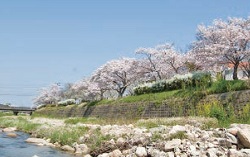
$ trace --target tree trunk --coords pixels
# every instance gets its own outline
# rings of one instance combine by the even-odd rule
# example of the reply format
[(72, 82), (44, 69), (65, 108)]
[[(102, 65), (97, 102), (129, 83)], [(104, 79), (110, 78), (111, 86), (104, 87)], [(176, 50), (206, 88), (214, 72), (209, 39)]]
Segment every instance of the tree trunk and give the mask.
[(239, 63), (238, 61), (235, 65), (234, 63), (233, 76), (233, 80), (238, 80), (237, 72), (239, 64)]

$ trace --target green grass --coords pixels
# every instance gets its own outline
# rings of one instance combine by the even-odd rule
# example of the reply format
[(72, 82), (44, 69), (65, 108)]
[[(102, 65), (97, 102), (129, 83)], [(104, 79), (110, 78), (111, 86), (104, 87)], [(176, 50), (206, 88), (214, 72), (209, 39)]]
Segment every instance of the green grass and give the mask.
[(0, 117), (0, 127), (4, 128), (7, 127), (16, 127), (18, 130), (23, 131), (27, 133), (31, 133), (32, 131), (37, 129), (40, 125), (40, 124), (31, 123), (27, 121), (28, 120), (22, 117), (19, 117), (9, 116), (7, 117)]
[(6, 116), (10, 116), (14, 114), (11, 112), (0, 112), (0, 117)]
[(207, 89), (207, 92), (210, 94), (221, 93), (233, 91), (237, 91), (242, 90), (249, 89), (249, 87), (246, 81), (240, 80), (229, 80), (231, 81), (223, 80), (219, 80), (221, 81), (217, 81), (212, 84), (212, 86)]
[(206, 88), (200, 88), (202, 87), (196, 88), (197, 87), (183, 89), (168, 91), (156, 93), (152, 93), (139, 95), (133, 96), (128, 96), (114, 100), (105, 99), (100, 101), (91, 102), (88, 104), (92, 106), (95, 105), (103, 105), (105, 104), (112, 105), (123, 103), (134, 103), (141, 102), (139, 103), (148, 102), (153, 102), (156, 104), (161, 104), (164, 100), (172, 98), (178, 98), (197, 97), (201, 97), (205, 95), (212, 94), (228, 92), (233, 91), (237, 91), (242, 90), (249, 89), (249, 86), (246, 81), (240, 80), (233, 80), (229, 81), (225, 80), (221, 80), (219, 81), (213, 82), (211, 86)]
[(170, 135), (171, 136), (167, 139), (171, 140), (176, 139), (180, 139), (183, 140), (181, 139), (186, 139), (189, 137), (185, 134), (187, 133), (183, 131), (179, 131), (175, 133)]
[(101, 121), (103, 120), (96, 118), (92, 117), (88, 118), (84, 117), (78, 117), (76, 118), (69, 118), (64, 121), (65, 124), (73, 124), (73, 125), (78, 123), (91, 124), (98, 124), (102, 123)]
[(142, 94), (143, 95), (133, 96), (128, 96), (124, 97), (114, 100), (110, 100), (106, 99), (99, 101), (89, 103), (89, 105), (93, 106), (94, 105), (103, 105), (105, 104), (112, 105), (124, 103), (132, 103), (141, 102), (139, 103), (148, 102), (153, 102), (157, 104), (159, 104), (163, 101), (170, 98), (174, 97), (178, 97), (178, 93), (182, 90), (172, 90), (174, 91), (169, 91), (158, 93)]
[(135, 126), (139, 127), (143, 127), (148, 129), (156, 127), (163, 125), (164, 126), (171, 126), (180, 125), (184, 125), (188, 124), (198, 126), (196, 125), (200, 125), (203, 129), (204, 128), (218, 127), (218, 120), (214, 118), (204, 117), (174, 117), (170, 118), (155, 118), (145, 119), (141, 119), (137, 121), (136, 120)]
[(126, 125), (135, 123), (138, 119), (136, 118), (105, 118), (89, 117), (76, 117), (72, 118), (69, 118), (64, 121), (65, 124), (70, 124), (74, 125), (79, 123), (86, 124), (91, 124), (108, 125)]
[(62, 145), (71, 145), (75, 142), (78, 142), (80, 137), (85, 134), (89, 131), (89, 129), (88, 127), (84, 127), (74, 126), (68, 127), (63, 126), (61, 127), (49, 127), (51, 128), (43, 127), (39, 128), (41, 129), (36, 130), (35, 134), (39, 137), (43, 138), (44, 137), (49, 138), (53, 143), (57, 142), (61, 144)]

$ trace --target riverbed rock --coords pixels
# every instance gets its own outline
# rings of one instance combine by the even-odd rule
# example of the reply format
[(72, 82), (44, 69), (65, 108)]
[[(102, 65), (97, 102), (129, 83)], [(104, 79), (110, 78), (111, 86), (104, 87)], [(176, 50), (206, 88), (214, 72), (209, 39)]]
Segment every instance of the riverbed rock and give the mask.
[(227, 140), (231, 143), (234, 144), (238, 144), (238, 140), (234, 135), (230, 133), (226, 133)]
[(17, 130), (17, 128), (15, 127), (7, 127), (9, 128), (5, 128), (1, 131), (6, 132), (13, 132)]
[(40, 146), (44, 145), (48, 145), (48, 142), (46, 140), (39, 138), (29, 138), (25, 141), (28, 143), (33, 143), (37, 145), (42, 145)]
[(89, 153), (90, 151), (90, 150), (86, 144), (81, 144), (77, 145), (79, 144), (74, 144), (75, 152), (75, 154), (81, 154), (85, 155)]
[(171, 130), (170, 129), (169, 134), (174, 134), (178, 132), (185, 132), (186, 130), (185, 126), (175, 125), (177, 126), (173, 126)]
[(16, 138), (17, 136), (17, 134), (15, 133), (9, 132), (11, 133), (7, 133), (7, 136), (12, 138)]
[(137, 147), (135, 154), (139, 157), (146, 157), (147, 156), (147, 152), (145, 147)]
[(104, 153), (97, 156), (98, 157), (109, 157), (109, 153)]
[(115, 150), (110, 153), (109, 152), (109, 157), (121, 157), (122, 156), (122, 152), (118, 149)]
[(74, 148), (68, 145), (65, 145), (61, 147), (62, 150), (70, 152), (74, 152), (76, 150)]
[(181, 146), (181, 140), (179, 139), (174, 139), (170, 141), (168, 141), (166, 142), (164, 148), (164, 150), (167, 152), (175, 150), (173, 149), (179, 146), (180, 144)]
[(229, 128), (227, 131), (231, 134), (235, 136), (236, 136), (238, 131), (240, 128), (236, 127), (232, 127), (234, 128)]
[(250, 148), (250, 130), (248, 129), (240, 129), (237, 133), (237, 135), (242, 145), (246, 148)]
[(228, 153), (229, 156), (232, 157), (247, 157), (247, 155), (242, 152), (238, 151), (235, 149), (230, 149)]

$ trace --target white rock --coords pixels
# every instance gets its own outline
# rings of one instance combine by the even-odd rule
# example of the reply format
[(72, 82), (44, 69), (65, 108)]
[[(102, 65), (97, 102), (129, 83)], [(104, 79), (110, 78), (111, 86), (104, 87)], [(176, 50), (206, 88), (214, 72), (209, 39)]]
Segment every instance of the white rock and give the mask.
[(137, 147), (136, 152), (135, 152), (138, 157), (146, 157), (147, 156), (147, 152), (145, 147)]
[(241, 152), (248, 155), (249, 157), (250, 155), (250, 149), (241, 149), (240, 152)]
[(250, 148), (250, 130), (248, 129), (240, 129), (237, 133), (237, 135), (242, 145), (247, 148)]
[(246, 129), (250, 129), (250, 125), (248, 124), (232, 124), (231, 123), (230, 128), (235, 128)]
[(227, 140), (233, 144), (238, 144), (238, 139), (233, 135), (229, 133), (226, 133)]
[(238, 131), (240, 128), (236, 127), (232, 128), (227, 129), (228, 132), (233, 135), (236, 136)]
[(105, 135), (109, 134), (109, 132), (112, 128), (112, 126), (110, 125), (104, 125), (106, 126), (102, 126), (101, 128), (101, 132), (104, 136)]
[(60, 148), (65, 151), (74, 152), (76, 150), (74, 148), (68, 145), (65, 145)]
[(126, 141), (124, 138), (120, 137), (119, 137), (116, 142), (117, 146), (119, 147), (124, 145)]
[(135, 128), (133, 129), (134, 133), (135, 134), (142, 134), (145, 130), (139, 128)]
[(171, 130), (170, 129), (169, 134), (174, 134), (181, 131), (186, 131), (186, 128), (184, 126), (176, 125), (177, 126), (173, 126)]
[(15, 127), (7, 127), (9, 128), (5, 128), (1, 131), (6, 132), (13, 132), (17, 130), (17, 128)]
[(85, 157), (93, 157), (89, 154), (85, 155), (83, 156)]
[(48, 145), (48, 142), (46, 140), (38, 138), (29, 138), (25, 141), (28, 143), (33, 143), (37, 145)]
[(218, 150), (215, 148), (211, 148), (207, 150), (207, 154), (205, 154), (209, 157), (216, 157), (217, 155), (216, 154)]
[(130, 149), (126, 150), (122, 150), (122, 154), (124, 155), (128, 155), (133, 153), (134, 152)]
[(243, 152), (235, 150), (236, 149), (230, 149), (229, 152), (228, 152), (230, 157), (247, 157)]
[(97, 156), (98, 157), (109, 157), (109, 153), (104, 153)]
[(86, 144), (79, 144), (81, 145), (76, 145), (74, 146), (76, 150), (75, 153), (76, 154), (87, 154), (91, 151), (90, 150)]
[(166, 153), (168, 157), (175, 157), (175, 156), (174, 152), (168, 152)]
[(181, 145), (181, 140), (179, 139), (174, 139), (170, 141), (168, 141), (165, 143), (165, 147), (164, 150), (168, 152), (169, 151), (173, 151), (175, 147), (179, 147), (177, 146)]
[(179, 156), (180, 157), (188, 157), (188, 155), (184, 153)]
[(207, 146), (209, 148), (214, 148), (216, 146), (212, 143), (208, 143)]
[(109, 152), (109, 157), (121, 157), (122, 156), (122, 152), (118, 149), (115, 150), (110, 153)]

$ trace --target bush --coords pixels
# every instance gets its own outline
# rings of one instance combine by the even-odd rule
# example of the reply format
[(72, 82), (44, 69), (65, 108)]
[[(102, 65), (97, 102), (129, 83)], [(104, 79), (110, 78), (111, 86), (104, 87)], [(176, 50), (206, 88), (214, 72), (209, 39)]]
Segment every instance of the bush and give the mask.
[(246, 82), (242, 80), (221, 80), (214, 82), (210, 88), (208, 89), (208, 93), (222, 93), (231, 91), (235, 91), (248, 89), (248, 86)]
[(223, 106), (223, 105), (217, 102), (211, 102), (213, 103), (199, 104), (196, 109), (198, 114), (198, 116), (203, 116), (208, 117), (215, 118), (220, 121), (222, 121), (226, 120), (226, 118), (230, 115), (228, 115), (226, 110)]
[(240, 119), (242, 122), (243, 123), (250, 123), (250, 104), (245, 104), (247, 105), (243, 107), (242, 112), (240, 115)]
[(67, 106), (67, 105), (76, 104), (76, 103), (75, 99), (69, 99), (62, 101), (58, 102), (58, 105)]
[(200, 87), (205, 88), (211, 86), (212, 82), (212, 79), (210, 73), (197, 72), (195, 73), (190, 73), (183, 75), (176, 75), (172, 78), (167, 80), (161, 80), (149, 83), (146, 83), (138, 86), (134, 88), (134, 94), (137, 95), (145, 94), (150, 93), (155, 93), (159, 92), (175, 90), (180, 89), (193, 88), (191, 87), (202, 88)]
[(195, 72), (197, 73), (193, 73), (192, 80), (192, 87), (200, 88), (204, 89), (211, 86), (212, 84), (212, 78), (210, 73), (202, 72)]

